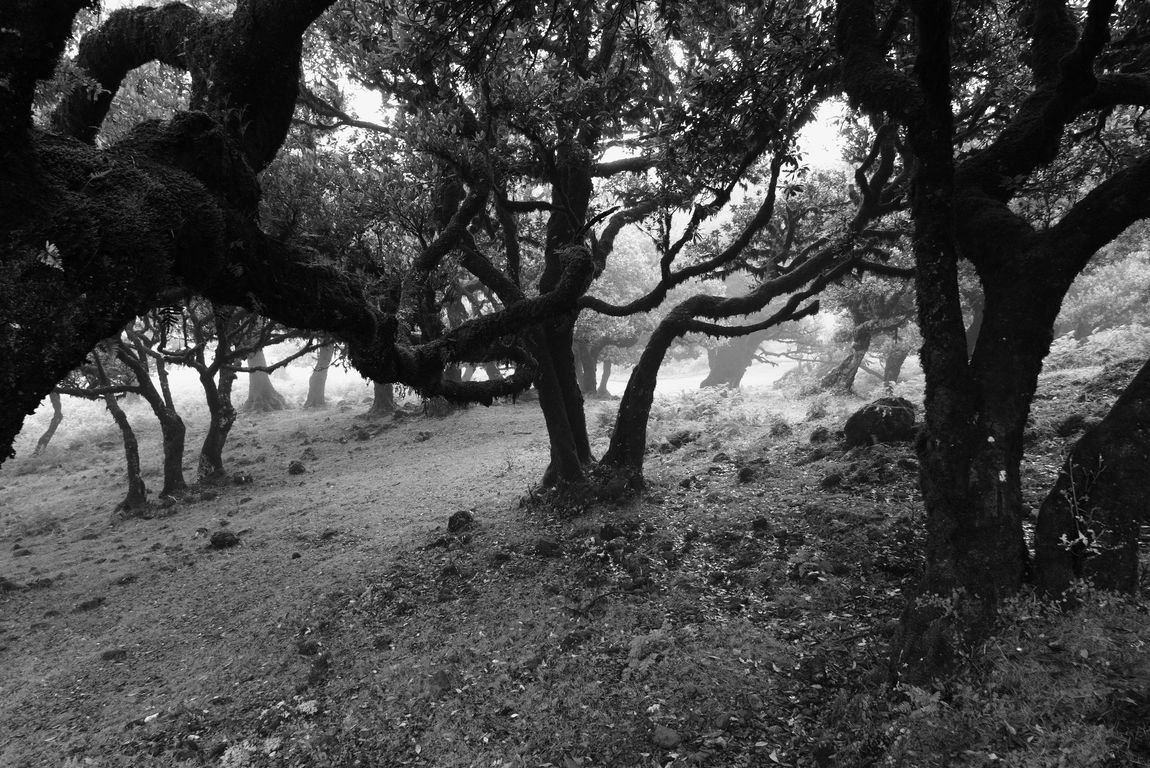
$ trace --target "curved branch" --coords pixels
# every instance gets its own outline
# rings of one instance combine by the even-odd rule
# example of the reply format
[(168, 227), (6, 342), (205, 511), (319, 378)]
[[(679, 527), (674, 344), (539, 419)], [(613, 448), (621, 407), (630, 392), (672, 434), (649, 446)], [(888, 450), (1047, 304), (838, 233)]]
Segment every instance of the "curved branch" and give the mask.
[(99, 27), (84, 35), (74, 62), (99, 84), (100, 90), (94, 94), (85, 89), (76, 89), (64, 97), (53, 113), (51, 123), (53, 130), (73, 137), (90, 144), (94, 141), (125, 75), (148, 62), (157, 61), (181, 70), (191, 71), (189, 49), (193, 41), (210, 34), (211, 25), (222, 25), (223, 19), (213, 19), (183, 4), (172, 3), (158, 8), (140, 7), (114, 11)]

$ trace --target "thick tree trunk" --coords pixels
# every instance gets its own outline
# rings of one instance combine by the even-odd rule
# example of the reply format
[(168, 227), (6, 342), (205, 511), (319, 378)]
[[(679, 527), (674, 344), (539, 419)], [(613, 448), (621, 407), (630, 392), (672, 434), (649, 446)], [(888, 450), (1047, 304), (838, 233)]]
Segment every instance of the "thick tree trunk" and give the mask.
[[(585, 448), (581, 453), (578, 434), (579, 426), (572, 423), (572, 411), (567, 406), (567, 395), (573, 387), (579, 403), (579, 415), (582, 415), (582, 397), (575, 382), (574, 365), (569, 342), (567, 348), (566, 370), (560, 374), (554, 357), (555, 345), (549, 343), (546, 329), (540, 329), (531, 335), (531, 351), (539, 363), (540, 371), (535, 383), (549, 438), (550, 452), (550, 462), (544, 473), (542, 484), (548, 487), (564, 482), (578, 482), (584, 478), (584, 466), (590, 459), (589, 440), (586, 436), (585, 420), (582, 425)], [(561, 386), (560, 379), (565, 373), (570, 382), (567, 387)]]
[(624, 394), (620, 402), (609, 447), (600, 464), (624, 471), (632, 477), (636, 483), (641, 483), (649, 417), (654, 397), (658, 373), (668, 350), (681, 333), (680, 328), (668, 317), (657, 326), (630, 375)]
[(388, 383), (373, 382), (373, 386), (374, 396), (372, 404), (366, 415), (370, 418), (382, 418), (390, 416), (396, 411), (396, 404), (394, 398), (394, 389), (392, 384)]
[[(249, 375), (248, 397), (242, 409), (247, 412), (266, 412), (283, 410), (288, 407), (286, 399), (275, 388), (268, 373), (261, 371), (252, 371)], [(263, 367), (268, 364), (263, 350), (259, 349), (252, 354), (246, 361), (247, 367)]]
[(63, 418), (61, 397), (58, 392), (54, 391), (49, 394), (50, 402), (53, 408), (53, 414), (49, 424), (44, 432), (38, 440), (33, 455), (39, 455), (47, 448), (54, 434)]
[(903, 367), (910, 351), (909, 348), (900, 345), (896, 345), (889, 351), (884, 360), (883, 375), (883, 382), (889, 384), (893, 384), (898, 382)]
[(488, 381), (502, 381), (504, 377), (498, 365), (491, 362), (483, 363), (483, 367)]
[(585, 395), (594, 395), (597, 389), (596, 382), (597, 361), (589, 342), (576, 340), (574, 347), (575, 367), (581, 392)]
[(606, 398), (611, 396), (607, 386), (612, 372), (612, 364), (611, 360), (604, 360), (602, 368), (602, 375), (598, 385), (597, 396)]
[(139, 456), (138, 441), (126, 415), (117, 402), (115, 395), (109, 394), (103, 396), (108, 409), (121, 432), (124, 447), (128, 488), (125, 498), (117, 507), (117, 511), (127, 516), (135, 516), (147, 508), (147, 490), (142, 476)]
[(200, 378), (209, 410), (210, 421), (208, 431), (201, 448), (198, 470), (198, 477), (201, 482), (213, 482), (222, 479), (226, 475), (222, 457), (223, 449), (230, 431), (236, 419), (236, 412), (231, 399), (231, 390), (237, 374), (226, 367), (221, 367), (218, 384), (210, 373), (201, 373)]
[(322, 408), (326, 407), (325, 387), (328, 373), (334, 353), (334, 345), (326, 344), (319, 348), (315, 366), (309, 378), (308, 394), (304, 406), (306, 408)]
[(859, 369), (869, 351), (873, 336), (871, 332), (864, 324), (857, 327), (853, 336), (851, 350), (838, 365), (824, 376), (819, 383), (819, 389), (840, 394), (847, 394), (851, 392)]
[(708, 349), (709, 372), (699, 387), (725, 387), (736, 389), (740, 386), (742, 379), (753, 360), (759, 346), (766, 337), (766, 333), (762, 333), (728, 340), (717, 347)]
[(1150, 361), (1140, 371), (1100, 424), (1086, 432), (1072, 449), (1055, 484), (1040, 508), (1036, 537), (1036, 576), (1041, 589), (1052, 595), (1061, 595), (1075, 578), (1087, 578), (1100, 588), (1134, 592), (1138, 589), (1138, 556), (1140, 524), (1150, 522), (1150, 397)]
[[(583, 397), (575, 371), (574, 346), (574, 329), (577, 312), (549, 322), (531, 336), (531, 350), (541, 367), (535, 382), (551, 445), (551, 462), (544, 474), (543, 485), (553, 485), (560, 480), (574, 482), (584, 479), (584, 467), (591, 462), (590, 440), (587, 432)], [(547, 221), (545, 263), (538, 285), (540, 292), (553, 290), (570, 259), (569, 250), (578, 244), (592, 190), (590, 153), (578, 139), (568, 138), (557, 148), (552, 197), (556, 208)]]

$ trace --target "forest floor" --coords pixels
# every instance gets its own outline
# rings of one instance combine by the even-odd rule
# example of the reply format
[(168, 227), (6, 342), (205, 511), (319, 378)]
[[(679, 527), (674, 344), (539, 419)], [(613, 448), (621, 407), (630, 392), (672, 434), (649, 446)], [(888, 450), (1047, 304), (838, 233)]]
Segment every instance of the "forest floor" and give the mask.
[[(1000, 634), (952, 676), (927, 689), (889, 682), (888, 645), (921, 563), (922, 516), (911, 444), (842, 450), (835, 433), (862, 398), (785, 400), (770, 389), (736, 393), (689, 393), (657, 399), (651, 422), (647, 495), (623, 506), (563, 500), (532, 491), (546, 463), (547, 443), (539, 408), (533, 401), (460, 410), (438, 420), (407, 412), (399, 419), (365, 421), (358, 400), (323, 410), (241, 415), (225, 456), (232, 474), (248, 481), (200, 488), (146, 519), (114, 520), (112, 510), (122, 494), (122, 455), (114, 429), (96, 418), (67, 421), (45, 455), (11, 460), (0, 473), (0, 766), (558, 766), (1150, 766), (1150, 627), (1143, 602), (1086, 592), (1073, 615), (1025, 596), (1006, 609)], [(1096, 417), (1115, 387), (1084, 404), (1073, 399), (1085, 384), (1105, 380), (1091, 369), (1044, 377), (1025, 472), (1035, 509), (1074, 431), (1062, 424), (1070, 411)], [(588, 419), (601, 453), (617, 401), (588, 401)], [(216, 550), (208, 541), (220, 529), (236, 533), (240, 545)], [(447, 531), (449, 517), (462, 509), (474, 516), (466, 530)], [(143, 436), (145, 465), (158, 465), (154, 435)], [(288, 474), (290, 461), (303, 462), (304, 474)]]

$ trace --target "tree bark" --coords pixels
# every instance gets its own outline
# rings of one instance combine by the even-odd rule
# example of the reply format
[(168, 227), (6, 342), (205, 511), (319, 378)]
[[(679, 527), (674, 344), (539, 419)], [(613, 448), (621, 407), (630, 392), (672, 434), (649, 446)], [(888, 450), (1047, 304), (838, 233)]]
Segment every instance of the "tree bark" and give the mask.
[(121, 433), (125, 454), (128, 489), (124, 499), (115, 510), (127, 516), (135, 516), (147, 508), (147, 490), (142, 476), (139, 456), (138, 441), (127, 417), (112, 393), (104, 396), (106, 405)]
[(44, 432), (38, 440), (33, 455), (39, 455), (47, 448), (54, 434), (63, 418), (61, 398), (59, 392), (53, 391), (48, 395), (53, 409), (53, 414), (49, 424)]
[(909, 354), (910, 348), (897, 344), (890, 349), (884, 360), (883, 375), (883, 383), (892, 384), (897, 383), (901, 374), (902, 369)]
[(200, 380), (204, 389), (210, 417), (209, 427), (201, 448), (198, 470), (198, 479), (202, 482), (213, 482), (221, 480), (226, 474), (222, 456), (225, 443), (236, 418), (236, 412), (231, 400), (231, 390), (237, 374), (225, 366), (220, 369), (218, 375), (218, 383), (211, 374), (200, 374)]
[(326, 407), (325, 387), (328, 373), (334, 353), (334, 344), (325, 344), (318, 349), (315, 367), (309, 378), (308, 392), (304, 408), (322, 408)]
[[(283, 395), (276, 390), (267, 372), (261, 371), (253, 371), (248, 374), (249, 378), (248, 396), (243, 408), (245, 412), (269, 412), (287, 409), (288, 405)], [(246, 362), (246, 367), (264, 367), (268, 365), (263, 349), (258, 349), (249, 356)]]
[(612, 372), (612, 361), (608, 359), (603, 362), (602, 371), (602, 375), (598, 386), (597, 395), (603, 398), (612, 397), (607, 385)]
[(1133, 592), (1138, 590), (1139, 525), (1150, 522), (1150, 387), (1150, 362), (1145, 364), (1099, 425), (1087, 431), (1073, 447), (1054, 485), (1041, 506), (1037, 525), (1035, 569), (1039, 586), (1049, 595), (1060, 596), (1076, 578), (1086, 578), (1099, 588)]
[(844, 359), (822, 378), (819, 383), (819, 389), (845, 395), (851, 392), (859, 369), (869, 351), (873, 336), (868, 323), (862, 323), (856, 327), (853, 335), (851, 349)]
[(372, 404), (366, 415), (371, 418), (380, 418), (391, 416), (396, 409), (393, 384), (385, 383), (373, 382), (374, 397)]
[(581, 392), (585, 395), (594, 395), (597, 389), (596, 380), (597, 360), (593, 354), (591, 344), (582, 340), (576, 340), (574, 351), (576, 372), (578, 377)]
[(767, 334), (763, 333), (729, 340), (718, 346), (707, 350), (709, 371), (699, 387), (728, 387), (736, 390), (741, 385), (741, 380), (754, 359), (755, 354)]
[(157, 369), (161, 382), (162, 394), (153, 384), (147, 365), (147, 357), (142, 340), (135, 336), (134, 348), (118, 343), (117, 358), (133, 372), (140, 394), (149, 405), (160, 424), (163, 450), (163, 473), (164, 481), (160, 496), (174, 496), (186, 490), (187, 486), (183, 471), (183, 461), (185, 445), (186, 427), (175, 408), (167, 382), (166, 365), (162, 360), (157, 361)]

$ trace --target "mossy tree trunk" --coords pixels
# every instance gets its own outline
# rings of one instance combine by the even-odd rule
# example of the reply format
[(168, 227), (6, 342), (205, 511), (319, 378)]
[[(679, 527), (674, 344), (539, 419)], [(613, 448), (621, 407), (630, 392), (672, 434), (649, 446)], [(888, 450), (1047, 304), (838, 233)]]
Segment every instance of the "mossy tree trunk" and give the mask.
[(384, 383), (374, 382), (373, 387), (374, 395), (372, 404), (366, 415), (372, 418), (381, 418), (390, 416), (396, 411), (396, 403), (394, 397), (394, 386), (389, 383)]
[[(285, 397), (276, 390), (270, 378), (270, 374), (264, 371), (253, 370), (248, 374), (249, 378), (248, 396), (242, 409), (247, 412), (269, 412), (287, 409), (288, 405)], [(267, 367), (267, 361), (263, 348), (255, 350), (248, 358), (245, 365), (249, 368)]]

